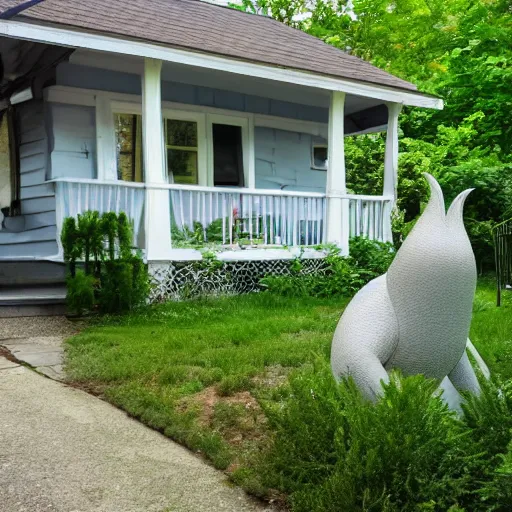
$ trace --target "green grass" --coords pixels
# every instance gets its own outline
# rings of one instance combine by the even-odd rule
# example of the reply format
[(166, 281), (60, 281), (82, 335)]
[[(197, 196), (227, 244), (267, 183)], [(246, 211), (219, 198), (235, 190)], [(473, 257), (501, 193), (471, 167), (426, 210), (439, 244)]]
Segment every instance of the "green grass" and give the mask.
[[(289, 370), (314, 362), (318, 358), (328, 359), (333, 331), (348, 299), (286, 298), (263, 293), (226, 298), (164, 304), (127, 317), (105, 319), (70, 340), (67, 346), (67, 370), (71, 381), (102, 394), (110, 401), (155, 429), (195, 450), (203, 453), (217, 468), (229, 468), (235, 476), (243, 472), (243, 462), (257, 456), (258, 450), (268, 441), (269, 429), (265, 416), (258, 403), (262, 398), (279, 400), (280, 386)], [(501, 308), (495, 308), (495, 292), (492, 280), (480, 280), (475, 303), (471, 338), (493, 371), (505, 378), (512, 378), (512, 293)]]
[(503, 292), (502, 307), (496, 308), (496, 289), (494, 280), (487, 278), (480, 280), (474, 303), (470, 337), (484, 359), (492, 370), (503, 378), (512, 379), (512, 291)]

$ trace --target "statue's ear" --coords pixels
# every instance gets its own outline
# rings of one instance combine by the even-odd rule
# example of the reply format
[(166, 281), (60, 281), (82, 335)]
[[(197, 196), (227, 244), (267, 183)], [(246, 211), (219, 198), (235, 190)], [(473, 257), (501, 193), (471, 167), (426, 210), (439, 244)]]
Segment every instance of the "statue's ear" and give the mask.
[(458, 195), (453, 201), (449, 209), (446, 217), (447, 225), (451, 226), (462, 225), (463, 219), (463, 210), (465, 201), (467, 197), (474, 189), (467, 189)]
[(445, 206), (443, 193), (441, 188), (439, 184), (433, 176), (428, 173), (423, 173), (424, 176), (428, 183), (430, 187), (431, 195), (428, 203), (423, 215), (428, 217), (433, 216), (438, 216), (444, 220), (445, 214)]

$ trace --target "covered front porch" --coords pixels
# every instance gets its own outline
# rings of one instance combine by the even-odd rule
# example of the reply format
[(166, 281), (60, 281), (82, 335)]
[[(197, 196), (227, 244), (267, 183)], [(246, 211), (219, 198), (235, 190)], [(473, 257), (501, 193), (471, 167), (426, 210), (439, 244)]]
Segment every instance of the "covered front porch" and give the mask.
[[(58, 75), (57, 84), (44, 90), (45, 101), (59, 111), (66, 105), (94, 108), (95, 114), (95, 164), (87, 172), (51, 171), (50, 183), (55, 191), (57, 233), (65, 218), (90, 210), (124, 212), (133, 220), (136, 242), (148, 261), (162, 261), (199, 259), (204, 249), (212, 249), (228, 258), (287, 257), (288, 248), (303, 246), (313, 248), (333, 243), (347, 255), (349, 237), (362, 236), (381, 241), (391, 241), (391, 212), (395, 198), (398, 149), (398, 117), (402, 103), (384, 101), (370, 97), (261, 79), (252, 78), (171, 63), (151, 58), (131, 58), (78, 50)], [(363, 196), (350, 193), (346, 185), (344, 143), (345, 135), (387, 131), (387, 141), (382, 196)], [(110, 74), (109, 88), (116, 88), (115, 82), (127, 76), (126, 71), (140, 80), (141, 95), (79, 87), (69, 73), (89, 72), (92, 77), (100, 70)], [(179, 85), (183, 90), (196, 88), (193, 103), (169, 102), (169, 78), (188, 81)], [(52, 165), (62, 165), (59, 154), (52, 158)], [(210, 92), (214, 100), (196, 100)], [(206, 82), (213, 86), (207, 90), (197, 88)]]

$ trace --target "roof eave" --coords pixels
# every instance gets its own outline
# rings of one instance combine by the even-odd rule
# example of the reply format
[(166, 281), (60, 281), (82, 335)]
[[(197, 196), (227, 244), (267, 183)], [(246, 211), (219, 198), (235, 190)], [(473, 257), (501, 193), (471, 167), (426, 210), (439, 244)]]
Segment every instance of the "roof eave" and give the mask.
[(400, 89), (368, 82), (357, 81), (292, 69), (279, 67), (222, 56), (160, 45), (143, 41), (123, 38), (96, 32), (90, 32), (69, 27), (64, 28), (53, 25), (22, 21), (0, 20), (0, 35), (8, 37), (76, 48), (80, 48), (150, 58), (255, 77), (328, 90), (341, 92), (378, 99), (387, 102), (426, 108), (443, 109), (443, 101), (435, 97), (410, 90)]

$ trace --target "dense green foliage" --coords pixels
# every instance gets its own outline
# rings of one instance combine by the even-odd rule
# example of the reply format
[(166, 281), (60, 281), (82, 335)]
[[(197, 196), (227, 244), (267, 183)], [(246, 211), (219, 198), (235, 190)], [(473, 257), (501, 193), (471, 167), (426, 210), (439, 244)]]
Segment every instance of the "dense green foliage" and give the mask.
[(70, 272), (66, 280), (67, 289), (66, 300), (66, 304), (69, 311), (80, 315), (80, 314), (88, 312), (94, 308), (95, 300), (95, 292), (96, 280), (94, 276), (86, 274), (83, 270), (80, 269), (75, 272), (73, 277)]
[(366, 401), (351, 381), (336, 384), (332, 379), (329, 367), (318, 362), (315, 367), (293, 373), (281, 401), (266, 404), (265, 409), (274, 432), (274, 443), (254, 470), (263, 478), (264, 485), (291, 494), (292, 510), (301, 512), (348, 511), (442, 511), (460, 509), (475, 511), (508, 510), (512, 504), (510, 492), (505, 482), (512, 483), (507, 469), (507, 444), (512, 440), (512, 398), (506, 389), (499, 392), (495, 384), (487, 383), (485, 393), (479, 398), (471, 398), (462, 419), (453, 414), (439, 397), (433, 396), (438, 384), (418, 376), (401, 379), (396, 374), (385, 387), (383, 399), (374, 405)]
[[(149, 281), (146, 267), (139, 255), (133, 253), (133, 234), (130, 221), (124, 213), (117, 214), (110, 212), (101, 215), (96, 211), (87, 211), (75, 218), (71, 217), (65, 219), (61, 236), (61, 240), (64, 251), (64, 259), (68, 265), (69, 273), (67, 280), (67, 303), (69, 311), (78, 314), (92, 311), (97, 305), (101, 313), (119, 313), (128, 311), (145, 302), (149, 291)], [(83, 270), (77, 270), (77, 264), (83, 265)]]
[(371, 280), (385, 273), (394, 257), (395, 252), (392, 244), (369, 240), (361, 237), (350, 239), (350, 257), (344, 257), (340, 256), (338, 247), (329, 248), (329, 253), (325, 259), (326, 266), (324, 270), (315, 274), (305, 275), (301, 273), (302, 267), (300, 260), (296, 260), (292, 265), (292, 274), (287, 276), (267, 276), (260, 280), (262, 285), (269, 292), (282, 295), (299, 297), (303, 296), (324, 297), (351, 296)]
[[(353, 8), (347, 7), (348, 1), (309, 0), (247, 0), (241, 8), (252, 11), (264, 11), (278, 20), (321, 38), (326, 42), (365, 59), (382, 68), (417, 85), (420, 90), (442, 97), (446, 103), (443, 111), (405, 108), (400, 119), (401, 130), (399, 163), (398, 206), (406, 223), (417, 217), (426, 198), (427, 189), (420, 173), (429, 172), (437, 178), (450, 200), (465, 187), (477, 187), (476, 191), (468, 198), (466, 216), (468, 229), (481, 271), (492, 267), (492, 239), (490, 230), (493, 224), (512, 217), (512, 86), (512, 12), (509, 0), (352, 0)], [(382, 190), (384, 136), (368, 135), (348, 138), (346, 146), (347, 184), (356, 193), (379, 194)], [(394, 226), (403, 233), (397, 235), (397, 242), (410, 229), (402, 221)]]

